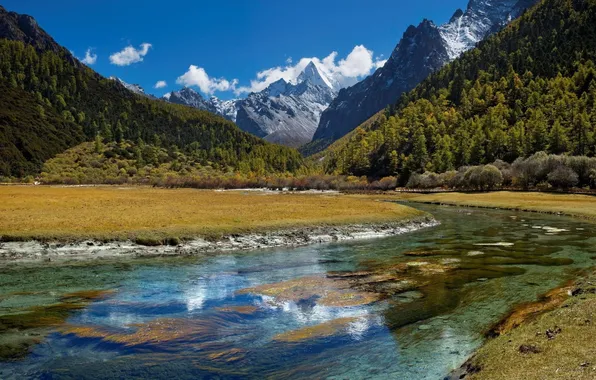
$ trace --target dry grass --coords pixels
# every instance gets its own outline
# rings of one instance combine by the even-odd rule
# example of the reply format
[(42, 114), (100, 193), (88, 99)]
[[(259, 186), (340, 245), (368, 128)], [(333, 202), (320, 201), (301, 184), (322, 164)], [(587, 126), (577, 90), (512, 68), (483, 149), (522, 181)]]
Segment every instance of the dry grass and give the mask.
[(0, 191), (0, 234), (4, 239), (77, 240), (89, 239), (112, 240), (132, 238), (162, 239), (173, 238), (187, 239), (197, 237), (214, 238), (229, 234), (274, 230), (296, 227), (394, 222), (422, 216), (421, 212), (412, 208), (365, 198), (340, 195), (308, 194), (272, 194), (236, 191), (228, 192), (204, 191), (189, 189), (158, 189), (143, 187), (122, 188), (112, 187), (87, 187), (1, 186)]
[(559, 213), (567, 215), (589, 219), (596, 219), (596, 197), (584, 195), (560, 194), (521, 192), (493, 192), (489, 193), (449, 193), (423, 194), (401, 193), (395, 198), (417, 202), (428, 203), (436, 203), (465, 206), (499, 208), (506, 209), (550, 213)]
[[(592, 284), (596, 279), (596, 273), (586, 278), (580, 286), (586, 292), (570, 299), (560, 307), (542, 315), (530, 323), (526, 323), (506, 334), (490, 341), (478, 351), (470, 363), (481, 371), (472, 375), (469, 379), (525, 379), (529, 380), (548, 379), (596, 379), (596, 304), (596, 297), (593, 293), (596, 289)], [(526, 349), (521, 350), (522, 344)], [(550, 331), (549, 337), (546, 331)]]

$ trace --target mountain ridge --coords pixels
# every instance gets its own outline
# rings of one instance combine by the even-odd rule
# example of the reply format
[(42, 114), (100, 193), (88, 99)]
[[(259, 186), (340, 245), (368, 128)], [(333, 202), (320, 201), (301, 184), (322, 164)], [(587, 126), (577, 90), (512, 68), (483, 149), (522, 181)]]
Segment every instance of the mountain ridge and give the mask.
[[(343, 136), (382, 109), (395, 103), (401, 94), (412, 89), (430, 74), (454, 59), (463, 52), (470, 49), (487, 36), (502, 28), (512, 19), (517, 18), (528, 6), (535, 4), (538, 0), (470, 0), (465, 12), (460, 9), (456, 10), (449, 22), (441, 26), (436, 26), (432, 21), (425, 19), (417, 26), (411, 25), (406, 31), (385, 65), (377, 70), (370, 76), (355, 85), (339, 91), (338, 95), (323, 113), (311, 144), (318, 151), (324, 148), (334, 141)], [(304, 152), (313, 153), (307, 146)]]
[(399, 175), (401, 184), (405, 184), (412, 173), (445, 173), (448, 178), (459, 178), (471, 166), (490, 164), (499, 168), (519, 168), (519, 161), (526, 157), (530, 162), (545, 161), (545, 166), (535, 166), (523, 175), (530, 177), (552, 172), (560, 162), (548, 155), (562, 155), (577, 174), (581, 183), (588, 183), (596, 177), (596, 168), (588, 159), (596, 155), (596, 43), (596, 0), (543, 0), (507, 27), (483, 41), (473, 50), (464, 53), (454, 61), (431, 75), (400, 99), (392, 111), (380, 112), (317, 156), (327, 172), (332, 173), (377, 177)]
[[(212, 113), (180, 106), (137, 94), (119, 80), (105, 78), (79, 61), (39, 26), (33, 17), (10, 12), (0, 8), (0, 83), (2, 103), (7, 107), (0, 107), (0, 176), (22, 177), (32, 174), (38, 174), (44, 162), (59, 153), (85, 141), (104, 143), (130, 141), (137, 145), (135, 150), (125, 154), (136, 154), (147, 145), (166, 149), (174, 158), (178, 151), (193, 157), (196, 162), (216, 170), (243, 170), (247, 172), (292, 172), (300, 167), (302, 160), (297, 151), (268, 143), (241, 130), (231, 122)], [(151, 164), (159, 165), (160, 157), (151, 157)], [(127, 178), (125, 170), (120, 176)]]
[(190, 88), (186, 88), (166, 94), (162, 99), (174, 103), (181, 104), (205, 110), (221, 115), (236, 123), (240, 129), (271, 142), (292, 147), (298, 147), (311, 141), (317, 127), (320, 116), (336, 95), (333, 83), (320, 72), (315, 63), (311, 61), (300, 74), (295, 81), (291, 82), (281, 79), (274, 82), (261, 91), (250, 93), (246, 98), (223, 101), (214, 96), (208, 99)]

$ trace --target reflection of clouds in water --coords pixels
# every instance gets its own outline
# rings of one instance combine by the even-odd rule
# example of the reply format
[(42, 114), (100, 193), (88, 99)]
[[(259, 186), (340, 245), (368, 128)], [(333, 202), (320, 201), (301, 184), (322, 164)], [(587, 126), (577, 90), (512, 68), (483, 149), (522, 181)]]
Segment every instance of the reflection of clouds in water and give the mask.
[(218, 273), (192, 281), (187, 287), (183, 289), (183, 301), (186, 303), (187, 309), (190, 312), (202, 309), (206, 301), (211, 300), (221, 300), (233, 294), (238, 287), (238, 276), (233, 273)]
[(186, 303), (188, 311), (201, 310), (207, 297), (207, 290), (204, 285), (201, 283), (192, 287), (184, 291), (184, 296)]
[(128, 313), (114, 312), (110, 312), (106, 320), (106, 323), (115, 327), (128, 328), (132, 327), (130, 325), (146, 322), (144, 319), (135, 314)]
[(347, 333), (355, 340), (360, 340), (366, 331), (375, 326), (382, 324), (382, 319), (378, 316), (372, 314), (366, 309), (362, 307), (331, 307), (319, 305), (301, 305), (293, 301), (277, 301), (274, 297), (261, 295), (260, 307), (279, 311), (287, 314), (296, 322), (300, 325), (309, 326), (332, 321), (341, 318), (345, 318), (356, 317), (357, 319), (347, 325)]
[(365, 310), (364, 315), (348, 325), (348, 332), (351, 337), (355, 340), (359, 340), (363, 338), (364, 333), (368, 331), (371, 327), (381, 324), (381, 319), (377, 316), (369, 315), (369, 312)]

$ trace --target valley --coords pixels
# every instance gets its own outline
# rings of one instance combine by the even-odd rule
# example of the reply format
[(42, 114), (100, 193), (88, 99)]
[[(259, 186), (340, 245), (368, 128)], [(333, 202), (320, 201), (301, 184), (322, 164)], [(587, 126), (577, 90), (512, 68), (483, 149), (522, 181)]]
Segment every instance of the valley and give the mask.
[(0, 378), (5, 379), (311, 379), (596, 379), (594, 340), (596, 234), (596, 0), (461, 0), (450, 2), (332, 4), (307, 0), (298, 7), (269, 1), (221, 6), (218, 2), (153, 4), (131, 1), (96, 4), (6, 0), (0, 7)]

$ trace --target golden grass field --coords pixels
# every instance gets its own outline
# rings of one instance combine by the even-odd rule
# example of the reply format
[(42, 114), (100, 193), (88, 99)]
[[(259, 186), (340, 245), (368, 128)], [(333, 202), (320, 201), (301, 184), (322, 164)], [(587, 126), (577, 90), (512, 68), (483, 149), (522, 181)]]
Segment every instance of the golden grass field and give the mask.
[(451, 205), (481, 207), (509, 209), (514, 210), (551, 213), (558, 213), (588, 219), (596, 219), (596, 197), (585, 195), (561, 194), (522, 192), (492, 192), (488, 193), (447, 193), (425, 194), (401, 193), (394, 198), (416, 202), (429, 203), (438, 203)]
[(4, 239), (79, 240), (85, 239), (118, 240), (141, 237), (158, 239), (177, 238), (185, 239), (197, 237), (215, 238), (225, 234), (244, 233), (298, 227), (394, 222), (422, 216), (421, 212), (412, 208), (368, 198), (333, 194), (276, 194), (246, 191), (234, 191), (224, 192), (188, 189), (160, 189), (145, 187), (59, 187), (37, 186), (0, 186), (0, 234)]

